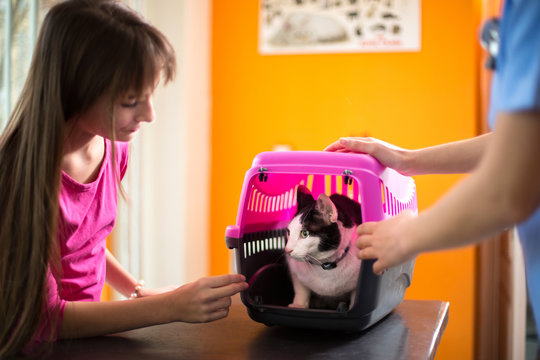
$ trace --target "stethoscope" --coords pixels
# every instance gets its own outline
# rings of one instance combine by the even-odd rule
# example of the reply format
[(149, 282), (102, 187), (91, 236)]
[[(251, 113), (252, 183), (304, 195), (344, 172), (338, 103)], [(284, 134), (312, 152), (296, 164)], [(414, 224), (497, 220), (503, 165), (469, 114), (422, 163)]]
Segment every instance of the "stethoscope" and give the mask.
[(491, 18), (484, 23), (479, 34), (479, 39), (482, 47), (488, 51), (489, 56), (486, 62), (485, 67), (491, 70), (495, 70), (497, 61), (497, 57), (499, 50), (500, 37), (499, 34), (499, 18)]

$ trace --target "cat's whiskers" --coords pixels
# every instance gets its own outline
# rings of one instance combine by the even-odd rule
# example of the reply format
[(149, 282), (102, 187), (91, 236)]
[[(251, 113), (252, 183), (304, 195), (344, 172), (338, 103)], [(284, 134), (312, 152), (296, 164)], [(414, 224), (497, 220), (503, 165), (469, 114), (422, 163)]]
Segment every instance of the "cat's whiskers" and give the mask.
[(306, 254), (305, 259), (305, 261), (319, 265), (321, 265), (323, 262), (313, 256), (309, 254)]
[(273, 261), (273, 264), (283, 263), (282, 262), (281, 260), (285, 257), (286, 257), (284, 252), (283, 252)]

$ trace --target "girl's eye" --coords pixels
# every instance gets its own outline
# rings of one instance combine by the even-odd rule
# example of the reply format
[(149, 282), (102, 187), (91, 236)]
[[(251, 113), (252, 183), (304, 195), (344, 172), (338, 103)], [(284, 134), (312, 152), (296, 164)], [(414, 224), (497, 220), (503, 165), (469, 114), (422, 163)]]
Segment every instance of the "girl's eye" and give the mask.
[(133, 108), (137, 106), (138, 104), (138, 102), (136, 101), (129, 103), (123, 103), (122, 106), (126, 108)]
[(137, 106), (139, 102), (139, 100), (137, 96), (135, 95), (129, 95), (122, 97), (121, 106), (127, 108), (132, 108)]
[(301, 238), (305, 238), (304, 239), (308, 237), (309, 235), (309, 231), (307, 230), (302, 230), (300, 233)]

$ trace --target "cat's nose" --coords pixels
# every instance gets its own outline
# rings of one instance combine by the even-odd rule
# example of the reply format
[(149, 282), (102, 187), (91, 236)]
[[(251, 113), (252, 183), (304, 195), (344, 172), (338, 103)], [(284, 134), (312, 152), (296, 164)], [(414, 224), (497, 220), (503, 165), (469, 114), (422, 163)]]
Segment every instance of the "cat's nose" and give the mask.
[(294, 249), (285, 247), (285, 252), (288, 256), (289, 255), (294, 251), (292, 250)]

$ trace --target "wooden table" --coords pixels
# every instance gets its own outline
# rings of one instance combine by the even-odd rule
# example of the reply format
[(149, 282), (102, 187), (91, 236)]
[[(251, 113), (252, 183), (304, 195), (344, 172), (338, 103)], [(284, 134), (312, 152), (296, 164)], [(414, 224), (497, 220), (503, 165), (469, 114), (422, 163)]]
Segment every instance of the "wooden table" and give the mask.
[(268, 327), (250, 319), (238, 296), (234, 296), (229, 316), (225, 319), (205, 324), (174, 323), (150, 327), (101, 337), (57, 342), (49, 359), (116, 359), (187, 359), (192, 360), (217, 359), (221, 360), (238, 359), (270, 360), (305, 359), (327, 360), (336, 359), (433, 359), (447, 323), (449, 302), (405, 300), (388, 316), (372, 327), (360, 333), (343, 333), (296, 329), (278, 326)]

